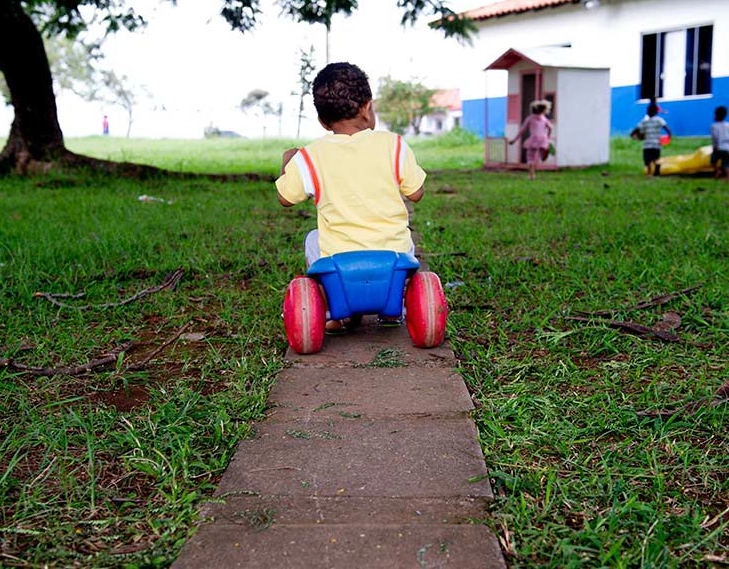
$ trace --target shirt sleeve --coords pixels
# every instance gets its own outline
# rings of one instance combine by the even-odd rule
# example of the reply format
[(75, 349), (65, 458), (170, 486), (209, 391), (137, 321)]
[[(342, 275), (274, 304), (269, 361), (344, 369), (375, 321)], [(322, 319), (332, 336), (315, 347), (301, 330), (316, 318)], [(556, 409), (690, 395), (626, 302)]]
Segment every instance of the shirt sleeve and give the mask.
[(403, 141), (403, 147), (402, 166), (401, 171), (402, 175), (400, 187), (400, 191), (402, 195), (407, 196), (411, 195), (421, 188), (426, 178), (426, 173), (419, 165), (411, 148)]

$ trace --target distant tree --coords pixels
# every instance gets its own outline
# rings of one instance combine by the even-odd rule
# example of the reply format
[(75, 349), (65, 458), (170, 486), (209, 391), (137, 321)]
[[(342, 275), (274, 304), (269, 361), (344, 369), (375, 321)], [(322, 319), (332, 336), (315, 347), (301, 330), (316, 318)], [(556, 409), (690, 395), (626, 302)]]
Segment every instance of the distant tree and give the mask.
[(251, 110), (257, 111), (257, 114), (263, 118), (263, 134), (265, 137), (266, 131), (265, 118), (270, 115), (280, 117), (282, 114), (282, 104), (274, 105), (268, 100), (269, 92), (261, 89), (256, 89), (249, 92), (247, 96), (240, 103), (239, 107), (243, 112), (247, 112)]
[(103, 70), (99, 72), (102, 79), (101, 84), (101, 88), (90, 93), (90, 100), (101, 100), (113, 105), (119, 106), (125, 110), (127, 115), (127, 121), (126, 138), (130, 136), (133, 120), (133, 113), (141, 87), (137, 87), (137, 91), (130, 85), (130, 81), (125, 75), (117, 76), (115, 72), (107, 70)]
[(130, 137), (133, 120), (133, 111), (139, 96), (148, 94), (143, 87), (133, 86), (127, 76), (118, 76), (114, 71), (103, 68), (104, 57), (101, 51), (101, 41), (85, 42), (78, 38), (74, 41), (64, 36), (55, 36), (45, 41), (49, 62), (56, 89), (70, 91), (87, 101), (97, 101), (120, 107), (127, 113), (126, 137)]
[(330, 48), (329, 41), (333, 16), (339, 12), (347, 16), (351, 15), (358, 7), (358, 0), (321, 0), (317, 1), (305, 0), (280, 0), (276, 3), (281, 7), (282, 13), (290, 17), (298, 22), (324, 24), (326, 31), (325, 56), (325, 64), (330, 63)]
[[(0, 172), (37, 161), (59, 161), (69, 164), (77, 163), (111, 169), (112, 163), (74, 154), (67, 149), (58, 119), (52, 72), (42, 38), (60, 36), (75, 39), (94, 22), (104, 25), (106, 33), (113, 33), (121, 29), (133, 31), (145, 25), (146, 21), (122, 0), (0, 0), (0, 71), (4, 76), (15, 115), (5, 146), (0, 153)], [(446, 37), (467, 39), (475, 29), (473, 22), (453, 12), (443, 0), (395, 0), (403, 13), (401, 24), (406, 25), (423, 16), (435, 18), (430, 27), (441, 30)], [(357, 0), (279, 0), (278, 4), (284, 13), (301, 22), (331, 25), (332, 16), (338, 13), (351, 14), (358, 6)], [(254, 28), (261, 13), (259, 0), (220, 0), (222, 16), (235, 31), (248, 32)]]
[(301, 122), (303, 117), (304, 105), (306, 96), (310, 95), (312, 91), (313, 77), (315, 69), (314, 56), (314, 48), (312, 44), (307, 52), (300, 48), (299, 52), (300, 56), (299, 61), (299, 74), (298, 78), (299, 92), (297, 93), (299, 97), (299, 105), (297, 121), (297, 131), (296, 138), (300, 137)]
[(72, 39), (66, 36), (52, 36), (44, 41), (55, 88), (72, 92), (87, 100), (99, 82), (98, 68), (103, 59), (99, 43), (95, 42), (88, 43), (80, 38)]
[(387, 76), (380, 79), (378, 97), (375, 102), (375, 109), (380, 119), (387, 124), (389, 129), (403, 135), (410, 127), (416, 135), (420, 133), (420, 126), (423, 118), (440, 109), (432, 104), (432, 98), (436, 91), (425, 87), (422, 83), (415, 81), (402, 81)]
[(254, 108), (259, 108), (267, 106), (269, 104), (266, 100), (269, 95), (268, 91), (260, 89), (254, 89), (247, 94), (241, 101), (239, 108), (244, 112)]

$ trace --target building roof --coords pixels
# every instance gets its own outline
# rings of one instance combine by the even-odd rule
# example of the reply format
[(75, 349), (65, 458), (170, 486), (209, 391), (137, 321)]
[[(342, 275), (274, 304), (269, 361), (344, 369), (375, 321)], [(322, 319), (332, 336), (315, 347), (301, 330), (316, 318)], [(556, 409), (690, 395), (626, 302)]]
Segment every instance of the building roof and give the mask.
[(472, 9), (465, 12), (462, 15), (475, 21), (483, 21), (488, 19), (526, 12), (558, 7), (563, 5), (578, 4), (581, 0), (503, 0), (478, 8)]
[(568, 47), (541, 47), (539, 48), (523, 49), (517, 50), (512, 48), (508, 50), (487, 66), (484, 70), (507, 70), (517, 63), (526, 61), (539, 67), (560, 68), (597, 69), (609, 69), (609, 66), (593, 59), (586, 58), (584, 54)]
[(453, 111), (461, 110), (461, 106), (460, 89), (442, 89), (444, 90), (439, 90), (434, 93), (431, 99), (431, 104), (436, 107), (441, 107)]

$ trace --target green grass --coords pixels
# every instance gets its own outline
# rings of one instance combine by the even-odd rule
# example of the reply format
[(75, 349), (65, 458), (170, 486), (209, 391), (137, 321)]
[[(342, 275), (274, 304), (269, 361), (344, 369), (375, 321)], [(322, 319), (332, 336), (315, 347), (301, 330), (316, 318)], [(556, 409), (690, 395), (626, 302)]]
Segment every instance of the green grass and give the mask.
[[(643, 178), (639, 145), (629, 140), (613, 140), (611, 165), (561, 172), (542, 172), (530, 183), (523, 172), (499, 173), (480, 170), (483, 146), (465, 135), (411, 142), (429, 175), (426, 198), (415, 205), (414, 221), (429, 267), (440, 275), (449, 301), (448, 339), (478, 406), (474, 414), (496, 497), (485, 523), (500, 537), (510, 567), (706, 567), (729, 556), (729, 415), (725, 400), (660, 419), (651, 415), (710, 397), (727, 380), (729, 187), (705, 177)], [(282, 365), (286, 342), (279, 314), (286, 285), (304, 267), (300, 243), (314, 221), (312, 204), (280, 209), (270, 182), (224, 183), (202, 179), (137, 181), (61, 174), (38, 178), (0, 179), (0, 501), (0, 566), (167, 567), (194, 527), (196, 507), (212, 492), (238, 443), (263, 416), (267, 394)], [(278, 172), (281, 153), (296, 141), (142, 141), (100, 138), (68, 140), (71, 149), (100, 156), (195, 172)], [(680, 316), (676, 342), (628, 332), (619, 321), (655, 326), (670, 312)], [(22, 370), (80, 366), (126, 344), (132, 345), (89, 373), (37, 375)], [(184, 273), (177, 285), (117, 306), (121, 301), (160, 284), (178, 268)], [(663, 154), (691, 152), (706, 139), (676, 139)], [(663, 304), (639, 308), (639, 302), (691, 288)], [(250, 524), (266, 527), (267, 513), (250, 512)], [(173, 203), (139, 202), (144, 193)], [(382, 358), (372, 365), (395, 365), (395, 358)]]

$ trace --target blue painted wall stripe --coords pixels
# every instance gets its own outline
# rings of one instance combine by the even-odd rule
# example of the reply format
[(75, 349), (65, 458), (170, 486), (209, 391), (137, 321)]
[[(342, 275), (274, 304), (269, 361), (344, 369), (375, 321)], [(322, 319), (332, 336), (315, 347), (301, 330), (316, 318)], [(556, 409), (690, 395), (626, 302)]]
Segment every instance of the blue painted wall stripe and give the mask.
[[(729, 106), (729, 77), (712, 78), (712, 95), (704, 97), (694, 97), (676, 101), (659, 101), (659, 105), (665, 114), (661, 115), (666, 121), (673, 134), (677, 136), (708, 136), (710, 125), (713, 121), (715, 108), (720, 105)], [(647, 106), (646, 102), (636, 102), (639, 90), (639, 85), (624, 87), (619, 87), (611, 89), (611, 135), (623, 135), (628, 134), (645, 114)]]
[[(486, 106), (483, 99), (462, 100), (462, 110), (463, 114), (462, 121), (463, 128), (478, 135), (481, 138), (485, 138), (486, 126)], [(488, 98), (488, 130), (489, 136), (503, 136), (506, 123), (506, 97)]]
[[(721, 104), (729, 107), (729, 77), (714, 77), (712, 81), (712, 95), (707, 97), (698, 97), (675, 101), (659, 102), (659, 105), (666, 114), (662, 115), (675, 136), (708, 136), (709, 128), (714, 116), (714, 109)], [(477, 135), (481, 138), (485, 137), (487, 117), (489, 137), (503, 136), (506, 122), (506, 97), (488, 98), (488, 118), (484, 99), (474, 99), (462, 101), (463, 118), (462, 123), (463, 128)], [(627, 135), (645, 114), (647, 103), (638, 101), (639, 85), (616, 87), (611, 89), (611, 136)]]

